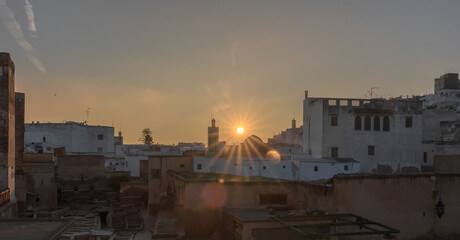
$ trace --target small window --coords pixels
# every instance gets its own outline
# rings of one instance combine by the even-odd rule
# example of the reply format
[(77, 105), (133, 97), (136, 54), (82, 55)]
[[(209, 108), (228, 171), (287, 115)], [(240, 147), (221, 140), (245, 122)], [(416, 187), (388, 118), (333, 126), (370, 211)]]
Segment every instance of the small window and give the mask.
[(98, 147), (98, 151), (99, 153), (103, 152), (103, 148), (102, 147)]
[(423, 162), (426, 163), (427, 163), (427, 152), (424, 152), (423, 155)]
[(374, 131), (380, 131), (380, 118), (379, 116), (375, 116), (374, 119)]
[(371, 118), (368, 116), (366, 116), (364, 122), (364, 130), (366, 131), (370, 131), (371, 129)]
[(370, 156), (374, 156), (375, 146), (368, 146), (368, 155)]
[(98, 134), (98, 140), (103, 140), (104, 139), (104, 135), (102, 134)]
[(406, 119), (405, 124), (406, 128), (412, 128), (412, 117), (406, 117)]
[(390, 120), (388, 116), (385, 116), (383, 119), (383, 131), (390, 131)]
[(286, 168), (284, 164), (282, 168), (285, 169)]
[(339, 102), (340, 106), (348, 106), (348, 100), (340, 100)]
[(331, 147), (331, 157), (336, 158), (338, 157), (338, 148), (336, 147)]
[(314, 166), (314, 171), (317, 172), (318, 172), (318, 166)]
[(360, 116), (356, 116), (355, 119), (355, 130), (361, 130), (361, 118)]
[(252, 170), (252, 166), (249, 166), (249, 169)]
[(347, 171), (349, 170), (349, 166), (348, 165), (344, 165), (344, 170)]
[(338, 124), (338, 116), (336, 114), (332, 114), (334, 115), (331, 115), (331, 126), (337, 126)]
[(266, 168), (266, 166), (263, 166), (264, 171)]
[(202, 169), (202, 164), (197, 164), (197, 169), (200, 170)]
[(180, 168), (185, 168), (185, 165), (184, 164), (180, 164)]

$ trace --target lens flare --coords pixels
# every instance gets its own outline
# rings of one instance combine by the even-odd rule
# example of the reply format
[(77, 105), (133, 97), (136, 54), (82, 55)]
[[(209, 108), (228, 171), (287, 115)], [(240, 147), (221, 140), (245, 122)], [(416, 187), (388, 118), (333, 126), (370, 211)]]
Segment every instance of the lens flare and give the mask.
[(237, 128), (237, 133), (239, 134), (243, 134), (244, 132), (244, 128), (240, 126), (240, 127)]

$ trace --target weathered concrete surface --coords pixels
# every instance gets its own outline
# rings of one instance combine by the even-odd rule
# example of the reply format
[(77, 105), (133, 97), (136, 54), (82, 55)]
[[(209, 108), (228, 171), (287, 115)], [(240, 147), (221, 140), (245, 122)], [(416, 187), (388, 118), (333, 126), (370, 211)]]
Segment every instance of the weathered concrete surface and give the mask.
[[(335, 213), (353, 213), (397, 229), (401, 231), (397, 239), (431, 239), (435, 236), (439, 237), (446, 236), (452, 237), (444, 239), (460, 239), (460, 231), (457, 221), (460, 217), (460, 205), (456, 204), (460, 195), (460, 175), (434, 174), (412, 174), (410, 175), (374, 175), (336, 176), (329, 186), (324, 185), (320, 186), (306, 183), (304, 189), (300, 189), (295, 192), (302, 194), (305, 199), (304, 207), (319, 209)], [(445, 207), (445, 214), (440, 218), (435, 213), (435, 206), (441, 197)]]

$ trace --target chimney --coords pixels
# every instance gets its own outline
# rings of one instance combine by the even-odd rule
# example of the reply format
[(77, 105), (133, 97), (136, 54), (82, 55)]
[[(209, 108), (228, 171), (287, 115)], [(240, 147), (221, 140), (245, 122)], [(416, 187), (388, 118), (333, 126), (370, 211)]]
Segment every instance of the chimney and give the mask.
[(305, 99), (308, 99), (308, 91), (306, 89), (305, 94)]
[(296, 128), (296, 121), (294, 118), (292, 121), (292, 127), (293, 129)]

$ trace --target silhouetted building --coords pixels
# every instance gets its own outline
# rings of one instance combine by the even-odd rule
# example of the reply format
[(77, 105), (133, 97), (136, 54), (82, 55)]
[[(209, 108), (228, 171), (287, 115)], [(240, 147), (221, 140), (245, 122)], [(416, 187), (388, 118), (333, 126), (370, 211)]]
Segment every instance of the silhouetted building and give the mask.
[(24, 134), (25, 130), (24, 126), (25, 106), (25, 95), (24, 93), (16, 92), (15, 95), (15, 140), (16, 138), (15, 144), (16, 142), (15, 150), (16, 156), (15, 158), (16, 170), (20, 169), (23, 157), (24, 151)]
[(208, 127), (208, 151), (211, 152), (217, 152), (217, 148), (219, 140), (219, 127), (216, 127), (216, 123), (215, 119), (212, 119), (212, 126), (210, 127)]
[(458, 73), (447, 73), (436, 79), (435, 80), (435, 94), (437, 94), (442, 90), (446, 89), (457, 90), (459, 89), (459, 85), (460, 83), (458, 77)]
[(15, 65), (11, 58), (9, 53), (2, 52), (0, 55), (0, 130), (0, 192), (6, 189), (9, 189), (11, 198), (15, 199), (15, 104), (14, 79)]

